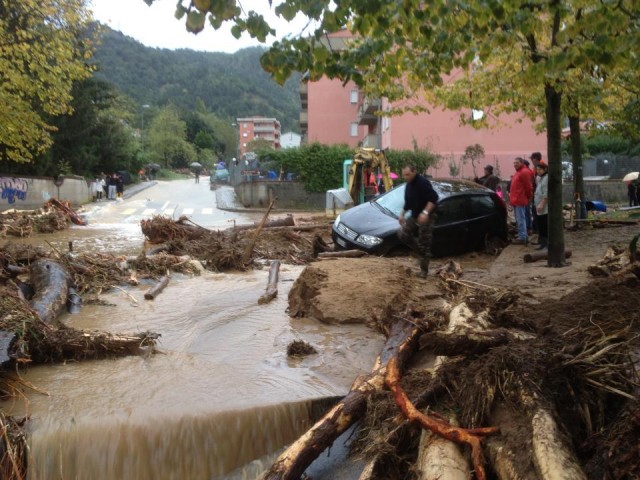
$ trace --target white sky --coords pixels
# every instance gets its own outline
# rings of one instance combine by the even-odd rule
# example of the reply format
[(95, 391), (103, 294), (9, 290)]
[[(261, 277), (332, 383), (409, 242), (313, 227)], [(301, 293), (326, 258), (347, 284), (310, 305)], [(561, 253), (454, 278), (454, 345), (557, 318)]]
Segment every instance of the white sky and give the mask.
[[(177, 0), (156, 0), (150, 8), (143, 0), (92, 0), (92, 9), (96, 20), (137, 40), (147, 46), (172, 49), (183, 48), (206, 51), (234, 52), (239, 49), (260, 44), (256, 39), (252, 39), (246, 34), (237, 40), (230, 33), (231, 25), (224, 25), (217, 31), (207, 22), (203, 31), (196, 35), (185, 31), (185, 18), (177, 20), (174, 16)], [(289, 34), (297, 35), (306, 25), (307, 19), (299, 15), (290, 23), (276, 16), (273, 9), (281, 2), (275, 1), (270, 9), (268, 0), (242, 0), (241, 4), (245, 11), (253, 10), (262, 14), (270, 25), (276, 29), (277, 39)], [(274, 42), (275, 38), (267, 38), (268, 43)]]

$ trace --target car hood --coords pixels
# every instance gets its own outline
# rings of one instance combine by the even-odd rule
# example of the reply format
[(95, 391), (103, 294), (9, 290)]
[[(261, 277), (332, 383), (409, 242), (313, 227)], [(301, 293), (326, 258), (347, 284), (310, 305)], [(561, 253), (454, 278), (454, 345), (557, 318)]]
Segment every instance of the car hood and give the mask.
[(398, 219), (389, 214), (385, 213), (371, 202), (368, 202), (354, 207), (340, 214), (340, 221), (359, 234), (365, 234), (378, 236), (382, 237), (395, 232), (399, 229)]

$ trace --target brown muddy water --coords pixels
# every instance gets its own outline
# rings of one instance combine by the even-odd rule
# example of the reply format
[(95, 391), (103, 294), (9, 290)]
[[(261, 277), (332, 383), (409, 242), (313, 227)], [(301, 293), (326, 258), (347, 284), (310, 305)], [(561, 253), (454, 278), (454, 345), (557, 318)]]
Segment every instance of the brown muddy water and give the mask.
[[(265, 288), (269, 269), (245, 273), (223, 274), (208, 273), (194, 278), (176, 276), (155, 302), (142, 299), (147, 286), (127, 288), (127, 293), (116, 290), (101, 297), (116, 306), (86, 305), (78, 315), (64, 315), (63, 322), (75, 328), (125, 332), (149, 330), (161, 333), (161, 354), (30, 368), (22, 377), (43, 393), (28, 390), (26, 400), (2, 405), (11, 415), (29, 414), (30, 479), (204, 479), (227, 478), (254, 478), (262, 467), (254, 461), (280, 449), (310, 427), (313, 398), (345, 394), (357, 375), (369, 371), (383, 343), (381, 337), (362, 325), (328, 326), (310, 320), (289, 318), (286, 313), (288, 291), (302, 269), (285, 265), (281, 268), (279, 295), (271, 304), (259, 306), (256, 301)], [(73, 232), (74, 244), (80, 250), (119, 252), (110, 239), (112, 234), (122, 248), (119, 253), (137, 253), (139, 242), (133, 229), (130, 236), (107, 229), (101, 239)], [(300, 359), (287, 359), (286, 347), (293, 339), (302, 339), (316, 346), (319, 354)], [(52, 237), (51, 243), (62, 249), (71, 236)], [(243, 474), (243, 465), (254, 465)]]

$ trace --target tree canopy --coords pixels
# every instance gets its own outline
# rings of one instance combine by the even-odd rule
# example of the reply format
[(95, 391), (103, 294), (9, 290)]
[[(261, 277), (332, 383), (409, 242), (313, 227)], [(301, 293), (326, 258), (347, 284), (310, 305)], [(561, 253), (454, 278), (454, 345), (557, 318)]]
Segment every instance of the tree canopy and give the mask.
[(91, 71), (86, 61), (90, 55), (90, 43), (81, 34), (89, 17), (85, 0), (24, 0), (20, 1), (0, 0), (0, 106), (0, 159), (18, 162), (28, 162), (52, 144), (51, 133), (54, 129), (50, 118), (69, 112), (73, 82), (88, 77)]

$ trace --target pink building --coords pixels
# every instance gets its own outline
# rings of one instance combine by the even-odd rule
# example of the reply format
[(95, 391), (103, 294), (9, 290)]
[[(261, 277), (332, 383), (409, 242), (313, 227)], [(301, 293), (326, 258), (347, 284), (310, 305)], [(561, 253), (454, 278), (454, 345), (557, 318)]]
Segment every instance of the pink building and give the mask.
[(239, 157), (248, 151), (247, 146), (252, 140), (261, 139), (269, 141), (274, 149), (279, 149), (281, 146), (280, 140), (281, 136), (281, 129), (280, 122), (274, 118), (268, 118), (257, 116), (252, 117), (238, 118), (236, 120), (238, 126), (239, 136)]
[[(330, 144), (342, 143), (352, 146), (366, 146), (378, 148), (413, 149), (415, 144), (440, 155), (442, 159), (430, 172), (433, 176), (450, 177), (452, 162), (460, 171), (458, 175), (464, 177), (474, 177), (472, 163), (462, 164), (461, 159), (466, 147), (479, 143), (484, 149), (486, 156), (477, 163), (475, 173), (480, 177), (484, 165), (494, 165), (494, 172), (503, 178), (508, 178), (513, 171), (512, 160), (518, 156), (528, 158), (533, 151), (540, 151), (546, 159), (546, 136), (536, 133), (532, 121), (516, 115), (506, 115), (497, 120), (490, 117), (489, 122), (494, 128), (476, 129), (469, 125), (460, 125), (460, 116), (484, 115), (484, 112), (457, 112), (431, 108), (429, 113), (408, 113), (392, 117), (375, 114), (390, 110), (390, 104), (384, 99), (370, 99), (363, 96), (354, 83), (348, 83), (343, 86), (341, 80), (330, 80), (324, 77), (318, 81), (301, 83), (300, 90), (302, 107), (300, 122), (304, 142)], [(330, 37), (332, 49), (343, 48), (350, 35), (344, 31)]]

